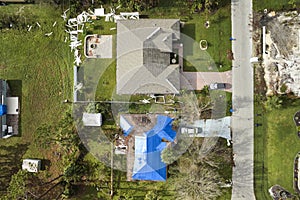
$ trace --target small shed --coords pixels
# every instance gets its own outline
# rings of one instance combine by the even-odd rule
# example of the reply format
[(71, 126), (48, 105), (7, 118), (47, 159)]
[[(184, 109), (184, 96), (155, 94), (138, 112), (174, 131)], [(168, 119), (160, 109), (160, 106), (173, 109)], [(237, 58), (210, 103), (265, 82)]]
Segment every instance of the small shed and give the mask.
[(19, 101), (18, 97), (7, 97), (7, 114), (18, 115), (19, 113)]
[(84, 127), (85, 126), (93, 126), (100, 127), (102, 124), (102, 117), (101, 113), (88, 113), (84, 112), (83, 115), (82, 119)]
[(41, 160), (37, 159), (24, 159), (23, 162), (22, 166), (22, 170), (27, 170), (28, 172), (32, 172), (37, 173), (41, 168)]

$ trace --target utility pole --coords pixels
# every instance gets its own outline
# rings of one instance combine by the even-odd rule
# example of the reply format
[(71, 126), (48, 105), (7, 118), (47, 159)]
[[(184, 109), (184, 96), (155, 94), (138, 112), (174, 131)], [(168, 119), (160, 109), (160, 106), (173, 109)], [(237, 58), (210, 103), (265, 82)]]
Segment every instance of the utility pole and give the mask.
[(114, 139), (111, 145), (111, 181), (110, 194), (110, 198), (113, 199), (114, 192), (113, 189), (113, 161), (114, 147), (114, 141), (115, 141)]

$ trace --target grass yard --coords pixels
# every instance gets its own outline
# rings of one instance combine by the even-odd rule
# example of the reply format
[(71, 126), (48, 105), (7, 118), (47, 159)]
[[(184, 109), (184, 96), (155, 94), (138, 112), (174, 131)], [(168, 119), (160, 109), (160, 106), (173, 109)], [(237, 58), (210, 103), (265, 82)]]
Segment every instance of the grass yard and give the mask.
[(111, 63), (106, 70), (105, 70), (100, 78), (96, 92), (96, 96), (95, 99), (98, 100), (112, 100), (113, 95), (114, 96), (116, 84), (116, 63), (115, 61)]
[[(184, 56), (186, 61), (183, 63), (185, 64), (184, 69), (186, 71), (210, 71), (208, 67), (212, 66), (214, 70), (225, 71), (231, 69), (231, 61), (227, 57), (227, 51), (231, 49), (231, 43), (229, 39), (231, 35), (231, 15), (230, 6), (227, 6), (220, 9), (212, 15), (208, 17), (210, 24), (210, 28), (205, 28), (204, 23), (205, 25), (206, 18), (204, 14), (196, 14), (192, 15), (192, 19), (187, 21), (182, 29), (182, 33), (194, 39), (193, 44), (189, 44), (191, 41), (184, 46)], [(206, 51), (200, 50), (199, 44), (200, 40), (206, 40), (208, 44), (208, 47)]]
[[(253, 9), (257, 11), (264, 11), (262, 10), (267, 9), (269, 11), (276, 10), (274, 11), (287, 10), (292, 9), (293, 7), (292, 5), (288, 3), (291, 0), (275, 0), (277, 1), (271, 0), (254, 0), (253, 3)], [(295, 0), (295, 3), (296, 7), (299, 7), (300, 3), (300, 0)]]
[(80, 76), (84, 79), (82, 80), (78, 79), (78, 82), (84, 82), (84, 87), (81, 91), (84, 93), (84, 97), (77, 100), (85, 100), (85, 101), (89, 100), (91, 101), (110, 100), (113, 92), (115, 88), (116, 81), (115, 76), (116, 62), (112, 59), (86, 59), (83, 63), (80, 72), (84, 75)]
[[(0, 17), (7, 15), (13, 15), (17, 13), (20, 17), (20, 21), (25, 20), (25, 24), (32, 25), (32, 29), (29, 33), (26, 28), (18, 30), (16, 29), (3, 29), (0, 33), (0, 78), (20, 81), (11, 84), (13, 91), (20, 91), (16, 93), (21, 99), (21, 109), (20, 122), (21, 131), (20, 136), (7, 139), (0, 140), (0, 161), (11, 160), (9, 165), (2, 164), (1, 168), (7, 167), (5, 176), (0, 178), (2, 191), (6, 187), (12, 174), (21, 167), (21, 159), (26, 157), (35, 158), (47, 159), (51, 160), (50, 173), (59, 174), (61, 169), (57, 168), (59, 162), (50, 159), (51, 153), (42, 149), (38, 149), (33, 143), (33, 134), (38, 127), (44, 123), (51, 124), (56, 122), (69, 107), (61, 102), (65, 99), (71, 99), (73, 76), (72, 57), (69, 47), (64, 41), (66, 34), (64, 31), (65, 27), (65, 23), (60, 16), (61, 11), (52, 7), (41, 4), (39, 5), (12, 5), (0, 7)], [(50, 37), (45, 37), (44, 33), (54, 32)], [(36, 21), (40, 24), (40, 28), (37, 26)], [(55, 21), (58, 23), (53, 27)]]
[[(116, 39), (115, 35), (117, 29), (111, 30), (112, 28), (116, 28), (116, 24), (112, 22), (105, 22), (103, 17), (102, 19), (95, 20), (91, 23), (87, 24), (85, 34), (113, 35), (113, 46), (112, 48), (113, 58), (109, 59), (108, 58), (102, 59), (103, 58), (97, 59), (85, 59), (80, 70), (83, 75), (84, 80), (82, 80), (84, 83), (84, 99), (78, 99), (81, 100), (93, 100), (100, 101), (111, 100), (115, 89), (116, 83), (116, 64), (115, 60), (116, 52)], [(81, 80), (78, 81), (81, 82)]]
[(267, 142), (267, 118), (263, 107), (261, 102), (257, 103), (256, 101), (254, 110), (255, 114), (260, 113), (264, 115), (255, 117), (255, 123), (261, 123), (264, 125), (260, 127), (256, 127), (254, 130), (254, 164), (254, 186), (255, 194), (257, 199), (271, 199), (268, 193), (268, 181), (267, 166), (268, 164), (266, 158), (267, 160), (267, 150), (266, 146)]
[[(21, 158), (38, 158), (50, 161), (50, 168), (40, 174), (46, 178), (54, 177), (62, 173), (63, 167), (58, 159), (53, 156), (55, 149), (45, 150), (34, 145), (33, 136), (35, 130), (43, 124), (55, 124), (70, 106), (62, 103), (63, 99), (72, 99), (73, 81), (73, 56), (68, 45), (64, 40), (67, 35), (64, 31), (65, 23), (60, 16), (63, 11), (43, 4), (36, 5), (11, 5), (0, 8), (0, 18), (10, 15), (20, 16), (19, 23), (26, 25), (19, 30), (15, 28), (6, 30), (2, 29), (0, 33), (0, 78), (18, 81), (9, 81), (10, 85), (14, 93), (20, 97), (21, 103), (20, 127), (22, 131), (20, 136), (0, 141), (0, 165), (3, 172), (0, 178), (0, 191), (5, 191), (11, 175), (21, 168)], [(216, 63), (223, 66), (221, 70), (230, 69), (231, 61), (226, 59), (226, 51), (232, 47), (229, 39), (231, 30), (230, 19), (230, 7), (226, 6), (208, 18), (212, 24), (208, 30), (204, 28), (205, 15), (193, 14), (186, 24), (183, 33), (188, 35), (198, 43), (200, 39), (207, 39), (209, 46), (207, 51), (214, 61), (208, 64)], [(116, 62), (112, 59), (88, 59), (83, 64), (84, 97), (85, 100), (110, 100), (115, 88)], [(135, 182), (130, 183), (125, 181), (125, 176), (120, 176), (119, 195), (139, 196), (142, 200), (146, 190), (158, 190), (165, 199), (173, 199), (174, 193), (173, 185), (161, 183)], [(113, 23), (96, 21), (88, 26), (87, 34), (93, 33), (102, 34), (115, 34), (116, 30), (109, 30), (117, 25)], [(170, 8), (168, 4), (157, 9), (164, 14), (158, 15), (149, 11), (149, 17), (180, 18), (181, 14), (177, 12), (171, 12), (183, 6), (175, 0), (177, 7), (172, 8), (170, 12), (164, 12)], [(185, 70), (192, 71), (208, 71), (207, 60), (198, 60), (190, 54), (188, 59), (194, 59), (197, 64), (189, 65), (188, 61)], [(92, 188), (87, 187), (76, 199), (94, 199), (96, 191)], [(230, 199), (231, 192), (229, 189), (221, 199)], [(27, 31), (27, 25), (32, 25), (31, 32)], [(50, 37), (46, 37), (45, 33), (54, 32)], [(53, 27), (55, 20), (57, 24)], [(37, 22), (42, 26), (39, 28)], [(227, 95), (228, 100), (231, 95)], [(230, 173), (227, 168), (226, 173)], [(171, 1), (163, 1), (170, 3)]]
[[(262, 123), (263, 127), (256, 127), (255, 132), (255, 192), (258, 199), (271, 199), (268, 194), (267, 190), (274, 184), (278, 184), (287, 189), (289, 192), (294, 193), (293, 186), (293, 163), (295, 156), (300, 150), (300, 140), (297, 135), (295, 125), (293, 121), (293, 114), (300, 109), (300, 100), (298, 100), (285, 106), (281, 109), (265, 112), (262, 117), (258, 116), (255, 120), (256, 123)], [(256, 105), (255, 109), (256, 113), (262, 113), (263, 111), (261, 105)]]
[[(212, 66), (215, 71), (217, 66), (219, 71), (226, 71), (231, 69), (231, 61), (227, 57), (227, 50), (231, 50), (231, 43), (229, 39), (231, 35), (231, 11), (230, 2), (226, 1), (221, 2), (222, 6), (216, 12), (212, 13), (207, 17), (203, 12), (196, 14), (191, 14), (186, 5), (181, 1), (170, 1), (166, 0), (161, 3), (161, 7), (155, 8), (145, 13), (150, 18), (177, 18), (186, 21), (184, 27), (181, 32), (190, 38), (184, 38), (184, 71), (209, 71), (209, 67)], [(200, 50), (199, 45), (200, 40), (207, 40), (208, 44), (208, 47), (206, 51)], [(210, 27), (206, 29), (204, 25), (208, 19), (210, 22)]]

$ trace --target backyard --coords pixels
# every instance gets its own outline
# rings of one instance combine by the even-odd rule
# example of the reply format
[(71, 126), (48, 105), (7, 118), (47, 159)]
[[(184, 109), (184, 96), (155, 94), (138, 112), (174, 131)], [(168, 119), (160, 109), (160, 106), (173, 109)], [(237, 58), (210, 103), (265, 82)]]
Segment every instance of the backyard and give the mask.
[[(20, 135), (6, 140), (0, 140), (0, 160), (2, 169), (6, 168), (5, 173), (0, 179), (2, 192), (6, 188), (9, 182), (10, 176), (21, 168), (21, 159), (26, 157), (31, 157), (43, 159), (50, 159), (52, 153), (41, 148), (37, 148), (33, 143), (33, 134), (38, 127), (45, 123), (51, 124), (56, 122), (69, 106), (62, 103), (63, 99), (71, 99), (73, 77), (72, 58), (68, 46), (63, 42), (65, 37), (64, 28), (64, 22), (60, 16), (62, 11), (46, 5), (11, 5), (0, 8), (0, 18), (4, 19), (6, 15), (19, 16), (18, 20), (13, 24), (14, 28), (10, 29), (3, 28), (0, 32), (0, 78), (19, 81), (10, 81), (9, 84), (14, 94), (20, 97), (21, 110)], [(60, 162), (52, 162), (49, 174), (55, 176), (63, 170), (58, 168)], [(44, 34), (53, 31), (52, 37), (46, 37)], [(27, 25), (32, 25), (31, 31), (27, 32)], [(54, 28), (53, 25), (56, 20), (57, 24)], [(36, 22), (40, 24), (40, 29), (37, 25)]]
[(268, 193), (268, 190), (272, 185), (279, 184), (290, 192), (295, 194), (293, 187), (293, 164), (295, 156), (300, 150), (299, 146), (300, 144), (300, 140), (297, 135), (296, 127), (293, 120), (293, 115), (300, 109), (300, 99), (292, 101), (287, 101), (282, 108), (264, 112), (261, 102), (256, 102), (255, 109), (255, 113), (259, 113), (263, 116), (256, 116), (255, 123), (262, 123), (261, 127), (255, 127), (255, 165), (254, 169), (255, 175), (255, 192), (257, 199), (271, 199)]

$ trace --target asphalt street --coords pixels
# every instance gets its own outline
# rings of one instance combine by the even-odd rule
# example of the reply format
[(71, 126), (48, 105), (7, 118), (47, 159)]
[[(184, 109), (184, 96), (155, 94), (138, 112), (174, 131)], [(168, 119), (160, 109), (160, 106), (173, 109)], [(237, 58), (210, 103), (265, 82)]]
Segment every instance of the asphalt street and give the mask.
[(252, 0), (232, 0), (231, 10), (232, 24), (232, 38), (236, 39), (232, 41), (232, 49), (234, 58), (233, 63), (232, 74), (232, 89), (233, 97), (232, 102), (234, 111), (232, 117), (232, 128), (233, 148), (235, 167), (233, 167), (232, 182), (233, 182), (232, 191), (232, 200), (243, 200), (241, 199), (251, 200), (255, 199), (254, 190), (254, 178), (253, 174), (254, 162), (254, 138), (253, 89), (253, 69), (251, 65), (250, 60), (252, 53), (251, 23), (252, 13)]

